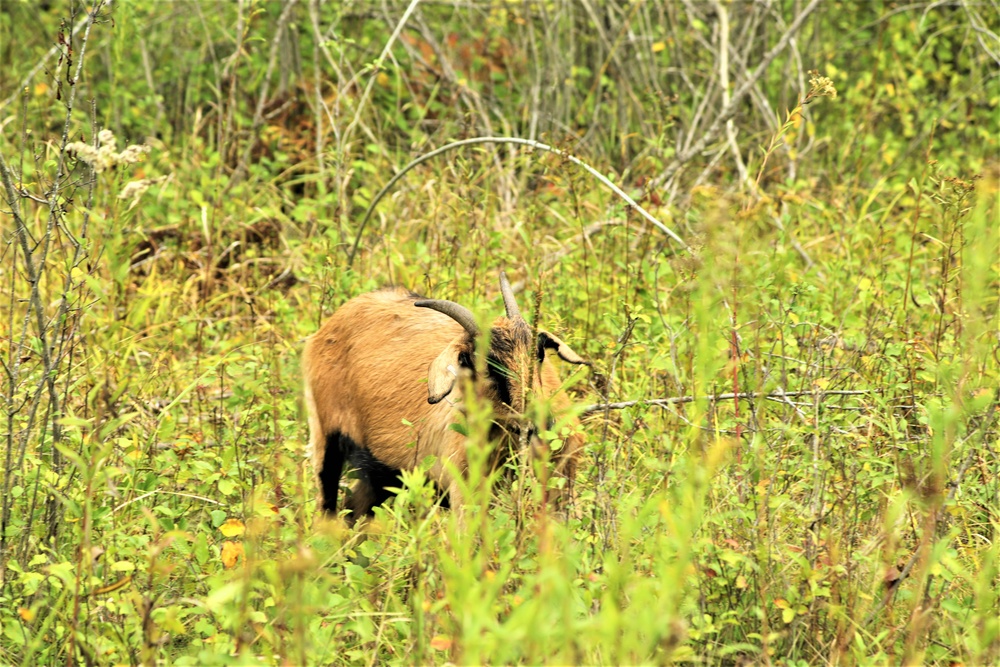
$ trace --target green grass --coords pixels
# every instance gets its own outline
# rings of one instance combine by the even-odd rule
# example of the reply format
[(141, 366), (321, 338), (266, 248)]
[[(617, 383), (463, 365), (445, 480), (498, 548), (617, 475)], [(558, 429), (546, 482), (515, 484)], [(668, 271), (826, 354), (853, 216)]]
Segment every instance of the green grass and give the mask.
[[(1000, 429), (1000, 239), (997, 137), (996, 14), (987, 4), (909, 11), (828, 3), (805, 26), (798, 56), (839, 91), (789, 115), (803, 96), (795, 56), (779, 56), (757, 88), (777, 115), (766, 119), (755, 99), (733, 119), (745, 180), (723, 134), (667, 183), (650, 186), (677, 155), (677, 131), (704, 132), (698, 97), (717, 88), (713, 20), (700, 5), (594, 3), (610, 34), (600, 39), (583, 2), (420, 7), (377, 74), (370, 70), (407, 5), (296, 6), (276, 41), (283, 3), (231, 5), (117, 3), (84, 45), (78, 32), (73, 63), (53, 57), (20, 94), (22, 81), (84, 6), (66, 1), (40, 13), (40, 31), (27, 35), (28, 6), (0, 4), (0, 51), (15, 65), (0, 81), (0, 144), (4, 170), (1, 257), (3, 529), (0, 547), (0, 664), (921, 664), (1000, 663)], [(402, 493), (361, 531), (317, 515), (298, 365), (303, 341), (340, 303), (389, 283), (463, 303), (486, 318), (500, 314), (499, 269), (527, 283), (520, 305), (594, 364), (594, 370), (560, 369), (581, 412), (587, 444), (568, 517), (549, 513), (530, 465), (495, 485), (471, 474), (463, 519), (437, 507), (423, 468), (407, 475)], [(539, 137), (604, 172), (694, 248), (689, 255), (580, 169), (556, 155), (486, 145), (449, 153), (408, 173), (375, 210), (353, 265), (346, 260), (359, 222), (374, 194), (410, 159), (454, 139), (485, 134), (527, 136), (534, 122)], [(119, 145), (149, 144), (143, 160), (95, 173), (61, 142), (95, 142), (96, 128), (113, 130)], [(480, 406), (470, 414), (472, 469), (484, 468), (487, 415)], [(119, 198), (128, 182), (153, 178), (139, 198)], [(749, 70), (781, 33), (753, 42)], [(730, 7), (733, 40), (749, 19)], [(778, 3), (786, 25), (796, 3)]]

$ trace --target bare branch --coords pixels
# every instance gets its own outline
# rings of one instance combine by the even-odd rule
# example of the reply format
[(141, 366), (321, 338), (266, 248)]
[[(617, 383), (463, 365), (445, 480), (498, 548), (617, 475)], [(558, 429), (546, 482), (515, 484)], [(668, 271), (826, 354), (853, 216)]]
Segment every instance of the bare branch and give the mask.
[(646, 219), (689, 252), (693, 254), (693, 250), (674, 232), (654, 217), (605, 176), (589, 165), (573, 155), (563, 150), (532, 140), (513, 137), (477, 137), (450, 143), (415, 159), (400, 170), (374, 197), (359, 225), (354, 242), (348, 256), (348, 268), (352, 265), (357, 252), (364, 229), (374, 209), (382, 198), (403, 175), (420, 164), (453, 149), (470, 145), (483, 144), (516, 144), (528, 146), (536, 149), (554, 153), (581, 167), (618, 195)]
[(763, 75), (767, 68), (777, 55), (786, 48), (789, 42), (801, 27), (805, 20), (820, 4), (822, 0), (812, 0), (794, 20), (775, 46), (765, 55), (752, 73), (733, 94), (728, 103), (724, 105), (710, 127), (703, 133), (701, 137), (688, 148), (680, 152), (654, 181), (652, 186), (659, 187), (674, 177), (681, 168), (694, 157), (702, 152), (717, 136), (728, 120), (733, 117), (745, 97)]
[(752, 399), (762, 398), (784, 402), (787, 397), (812, 396), (839, 396), (868, 395), (878, 393), (882, 390), (842, 390), (826, 391), (822, 390), (785, 392), (780, 390), (772, 392), (754, 392), (728, 393), (700, 396), (688, 396), (641, 400), (612, 403), (600, 403), (587, 406), (583, 409), (582, 414), (587, 415), (603, 412), (607, 410), (618, 410), (636, 406), (656, 406), (663, 407), (694, 402), (700, 400), (706, 400), (712, 402), (728, 401), (735, 399)]

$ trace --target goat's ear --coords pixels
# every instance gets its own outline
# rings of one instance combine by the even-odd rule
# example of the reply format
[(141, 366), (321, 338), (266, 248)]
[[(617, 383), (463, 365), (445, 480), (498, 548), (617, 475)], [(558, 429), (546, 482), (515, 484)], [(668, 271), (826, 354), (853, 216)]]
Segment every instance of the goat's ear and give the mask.
[(538, 330), (538, 352), (539, 362), (544, 359), (546, 350), (551, 349), (556, 350), (558, 356), (564, 361), (574, 364), (590, 365), (592, 364), (581, 357), (566, 344), (557, 337), (543, 330)]
[(428, 369), (428, 402), (435, 405), (449, 395), (463, 372), (463, 367), (459, 360), (462, 353), (467, 347), (468, 336), (463, 333), (451, 342), (431, 363)]

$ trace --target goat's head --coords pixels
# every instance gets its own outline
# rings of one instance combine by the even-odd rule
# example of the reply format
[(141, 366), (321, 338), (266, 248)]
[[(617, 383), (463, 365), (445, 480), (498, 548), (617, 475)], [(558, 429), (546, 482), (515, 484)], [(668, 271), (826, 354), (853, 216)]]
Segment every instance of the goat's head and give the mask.
[(477, 343), (481, 333), (473, 315), (467, 308), (451, 301), (426, 299), (416, 301), (415, 306), (433, 309), (450, 317), (462, 326), (463, 330), (432, 362), (428, 370), (428, 401), (434, 405), (449, 396), (451, 400), (458, 400), (463, 376), (471, 376), (478, 395), (492, 403), (495, 422), (503, 427), (521, 420), (527, 407), (528, 386), (536, 396), (546, 398), (559, 389), (560, 382), (554, 370), (545, 363), (546, 352), (553, 349), (562, 360), (575, 364), (588, 364), (558, 337), (540, 329), (534, 339), (532, 329), (521, 313), (506, 275), (501, 271), (500, 282), (506, 314), (496, 319), (491, 328), (485, 362), (486, 378), (478, 378), (476, 365)]

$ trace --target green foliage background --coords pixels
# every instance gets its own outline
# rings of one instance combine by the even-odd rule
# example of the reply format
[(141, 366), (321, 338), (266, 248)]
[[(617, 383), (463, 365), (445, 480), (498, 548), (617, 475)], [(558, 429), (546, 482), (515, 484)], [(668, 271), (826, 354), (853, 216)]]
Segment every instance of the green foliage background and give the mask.
[[(994, 1), (769, 3), (582, 0), (428, 2), (14, 2), (0, 0), (0, 222), (3, 490), (0, 524), (0, 663), (7, 664), (758, 664), (997, 664), (1000, 660), (1000, 461), (998, 453), (1000, 251), (998, 134), (1000, 11)], [(341, 302), (389, 282), (466, 304), (486, 317), (499, 313), (498, 270), (526, 283), (522, 306), (596, 364), (592, 373), (564, 368), (589, 441), (569, 516), (551, 517), (530, 470), (492, 491), (480, 474), (470, 475), (466, 521), (438, 508), (421, 469), (363, 531), (318, 518), (298, 376), (302, 342)], [(555, 154), (490, 145), (455, 151), (416, 167), (379, 205), (351, 265), (347, 255), (372, 196), (411, 159), (447, 142), (473, 136), (518, 136), (550, 143), (604, 172), (694, 248), (687, 254), (581, 170)], [(109, 146), (103, 129), (117, 138), (108, 168), (97, 171), (71, 142)], [(470, 411), (472, 459), (481, 459), (488, 415)], [(802, 12), (809, 15), (756, 81), (750, 78)], [(799, 105), (822, 76), (838, 93)], [(150, 147), (137, 163), (119, 154), (131, 143)], [(720, 112), (747, 81), (730, 120)]]

